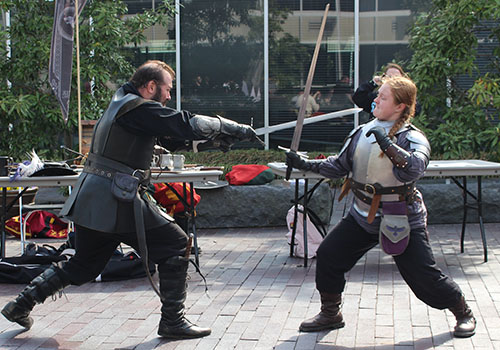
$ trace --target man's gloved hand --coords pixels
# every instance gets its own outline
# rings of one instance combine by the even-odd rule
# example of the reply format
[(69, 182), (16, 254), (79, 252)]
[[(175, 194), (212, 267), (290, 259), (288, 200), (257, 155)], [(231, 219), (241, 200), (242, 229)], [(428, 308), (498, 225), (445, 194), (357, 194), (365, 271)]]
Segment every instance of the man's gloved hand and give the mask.
[(287, 165), (300, 170), (308, 171), (312, 171), (318, 173), (319, 173), (319, 163), (310, 161), (303, 158), (298, 154), (295, 152), (291, 151), (287, 151), (286, 154), (286, 163)]
[(377, 142), (382, 150), (383, 151), (384, 151), (393, 143), (387, 135), (387, 134), (384, 128), (380, 126), (375, 126), (366, 133), (366, 137), (368, 137), (373, 134), (375, 137)]
[(226, 152), (229, 151), (234, 143), (238, 140), (230, 136), (224, 135), (220, 135), (222, 136), (217, 136), (215, 139), (211, 140), (198, 144), (197, 149), (200, 152), (210, 150), (218, 149), (222, 151), (222, 152)]
[(248, 141), (252, 142), (256, 141), (263, 145), (264, 143), (257, 135), (254, 129), (250, 126), (245, 124), (241, 124), (236, 122), (232, 120), (217, 116), (221, 123), (221, 134), (228, 135), (234, 137), (240, 141)]
[(245, 124), (241, 124), (231, 120), (219, 116), (211, 117), (200, 115), (196, 115), (190, 119), (190, 123), (195, 133), (202, 137), (205, 137), (211, 140), (215, 140), (222, 137), (225, 141), (233, 140), (231, 144), (237, 141), (244, 141), (257, 142), (264, 146), (264, 142), (258, 138), (254, 129), (250, 126)]

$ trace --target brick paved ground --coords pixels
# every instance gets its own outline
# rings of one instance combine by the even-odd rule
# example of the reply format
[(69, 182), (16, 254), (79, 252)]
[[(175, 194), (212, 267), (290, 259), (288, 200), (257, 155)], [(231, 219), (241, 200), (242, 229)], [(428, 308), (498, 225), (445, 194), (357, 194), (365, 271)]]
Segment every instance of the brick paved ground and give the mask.
[[(436, 225), (430, 227), (433, 248), (438, 265), (461, 286), (479, 322), (476, 335), (468, 339), (454, 339), (450, 332), (455, 324), (451, 312), (431, 309), (415, 298), (400, 276), (391, 259), (377, 248), (369, 252), (349, 274), (343, 307), (346, 327), (340, 330), (317, 333), (300, 333), (297, 328), (302, 320), (317, 313), (320, 305), (314, 282), (315, 261), (304, 269), (301, 259), (289, 257), (284, 228), (199, 230), (202, 253), (200, 261), (208, 283), (207, 294), (201, 279), (191, 268), (187, 305), (189, 319), (203, 326), (210, 326), (213, 334), (203, 339), (180, 341), (165, 341), (156, 335), (160, 303), (145, 279), (106, 283), (94, 283), (79, 287), (67, 287), (65, 296), (55, 301), (49, 300), (33, 309), (35, 324), (28, 332), (0, 317), (0, 349), (198, 349), (202, 350), (217, 349), (279, 349), (364, 349), (500, 349), (500, 224), (486, 224), (490, 260), (484, 264), (478, 225), (468, 224), (467, 229), (465, 253), (459, 254), (460, 225)], [(0, 284), (0, 306), (13, 298), (24, 286)], [(19, 254), (19, 242), (8, 239), (7, 256)]]

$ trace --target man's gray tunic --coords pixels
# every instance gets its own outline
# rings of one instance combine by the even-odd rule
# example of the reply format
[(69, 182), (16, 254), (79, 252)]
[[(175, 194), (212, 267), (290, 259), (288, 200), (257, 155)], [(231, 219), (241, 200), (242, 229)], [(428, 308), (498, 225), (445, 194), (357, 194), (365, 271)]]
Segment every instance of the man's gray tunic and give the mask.
[[(78, 225), (102, 232), (131, 232), (135, 231), (133, 208), (132, 203), (121, 202), (114, 198), (111, 192), (111, 186), (112, 180), (98, 175), (82, 172), (70, 196), (62, 209), (61, 214)], [(124, 114), (143, 104), (157, 104), (157, 102), (146, 100), (137, 95), (125, 92), (122, 86), (115, 94), (108, 108), (95, 127), (90, 153), (117, 161), (133, 169), (149, 169), (151, 159), (155, 141), (155, 137), (151, 136), (132, 134), (116, 123), (116, 120)], [(161, 226), (168, 223), (169, 219), (156, 205), (143, 199), (142, 202), (144, 219), (147, 229)]]

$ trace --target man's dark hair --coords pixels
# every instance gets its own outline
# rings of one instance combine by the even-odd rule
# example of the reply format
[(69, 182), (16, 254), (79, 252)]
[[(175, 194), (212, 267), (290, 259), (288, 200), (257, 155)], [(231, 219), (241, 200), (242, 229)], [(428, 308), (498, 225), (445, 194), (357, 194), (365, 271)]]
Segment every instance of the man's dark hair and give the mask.
[(163, 83), (163, 71), (167, 71), (171, 76), (173, 80), (175, 77), (175, 72), (170, 66), (163, 62), (158, 60), (149, 60), (140, 66), (133, 75), (130, 80), (130, 82), (135, 88), (139, 88), (146, 85), (150, 81), (154, 80), (158, 83)]

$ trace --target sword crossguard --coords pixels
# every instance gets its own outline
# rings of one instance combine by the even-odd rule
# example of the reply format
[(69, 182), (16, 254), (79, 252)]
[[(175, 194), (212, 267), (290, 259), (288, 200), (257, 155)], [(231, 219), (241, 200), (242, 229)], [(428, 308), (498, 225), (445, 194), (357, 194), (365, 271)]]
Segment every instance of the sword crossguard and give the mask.
[(289, 151), (293, 152), (297, 154), (303, 158), (304, 158), (308, 159), (310, 157), (307, 154), (307, 152), (299, 151), (295, 151), (289, 148), (284, 147), (282, 146), (278, 146), (278, 149), (282, 150), (286, 152), (290, 152)]

